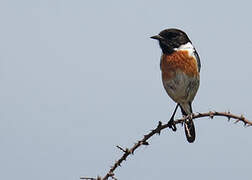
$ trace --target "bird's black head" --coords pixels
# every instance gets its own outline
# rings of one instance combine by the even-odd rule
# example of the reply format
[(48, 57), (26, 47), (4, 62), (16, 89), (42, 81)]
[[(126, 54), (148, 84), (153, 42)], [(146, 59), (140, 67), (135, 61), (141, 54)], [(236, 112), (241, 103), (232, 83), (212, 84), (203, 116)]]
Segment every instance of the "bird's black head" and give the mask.
[(154, 39), (158, 40), (161, 48), (164, 54), (170, 54), (174, 52), (174, 48), (177, 48), (186, 43), (190, 42), (189, 38), (188, 37), (185, 32), (182, 31), (178, 29), (167, 29), (160, 32), (159, 35), (152, 36), (151, 38)]

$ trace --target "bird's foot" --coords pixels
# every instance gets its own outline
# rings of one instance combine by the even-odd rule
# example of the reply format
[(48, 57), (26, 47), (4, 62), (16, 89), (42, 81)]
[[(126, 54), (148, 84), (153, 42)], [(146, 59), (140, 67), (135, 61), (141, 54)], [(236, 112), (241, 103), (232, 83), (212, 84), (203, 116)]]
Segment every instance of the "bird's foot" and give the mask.
[(174, 120), (175, 119), (171, 118), (168, 123), (168, 127), (172, 129), (174, 131), (176, 131), (177, 130), (176, 126), (174, 122)]

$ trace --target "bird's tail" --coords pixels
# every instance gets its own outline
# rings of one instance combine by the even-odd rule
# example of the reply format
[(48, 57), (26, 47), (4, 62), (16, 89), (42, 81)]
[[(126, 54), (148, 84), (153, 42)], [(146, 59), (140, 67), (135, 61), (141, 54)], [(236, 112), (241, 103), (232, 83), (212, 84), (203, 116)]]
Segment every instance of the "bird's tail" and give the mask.
[[(193, 143), (195, 140), (196, 135), (195, 130), (194, 124), (192, 119), (190, 118), (186, 120), (184, 124), (184, 127), (187, 140), (189, 143)], [(181, 111), (184, 116), (186, 116), (190, 114), (192, 114), (192, 110), (191, 103), (187, 103), (189, 104), (182, 104), (180, 105)]]

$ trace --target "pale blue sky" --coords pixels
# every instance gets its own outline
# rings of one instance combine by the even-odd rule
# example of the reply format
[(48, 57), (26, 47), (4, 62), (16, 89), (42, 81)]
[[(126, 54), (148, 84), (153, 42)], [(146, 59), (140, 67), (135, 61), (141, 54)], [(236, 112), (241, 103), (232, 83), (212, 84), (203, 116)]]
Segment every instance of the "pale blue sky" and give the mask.
[[(182, 29), (187, 33), (198, 51), (202, 61), (201, 84), (193, 105), (194, 112), (205, 112), (210, 110), (227, 111), (243, 115), (252, 120), (251, 84), (252, 70), (251, 56), (252, 42), (251, 1), (245, 1), (159, 1), (137, 0), (119, 1), (75, 0), (71, 1), (61, 0), (16, 0), (10, 1), (0, 0), (0, 99), (0, 179), (9, 180), (15, 179), (26, 180), (77, 180), (81, 176), (90, 176), (103, 175), (122, 153), (114, 146), (129, 147), (157, 124), (159, 120), (166, 122), (169, 118), (176, 104), (166, 94), (162, 86), (159, 65), (160, 51), (158, 43), (148, 38), (164, 29), (174, 27)], [(240, 179), (250, 179), (252, 169), (250, 153), (252, 146), (252, 128), (243, 128), (241, 123), (236, 124), (230, 123), (224, 118), (218, 117), (213, 120), (203, 119), (195, 121), (197, 137), (194, 144), (188, 144), (185, 139), (184, 130), (181, 126), (175, 134), (168, 130), (150, 140), (150, 146), (138, 149), (134, 155), (116, 171), (116, 177), (121, 180), (186, 179), (202, 180), (225, 179), (233, 180)], [(178, 112), (177, 117), (182, 116)]]

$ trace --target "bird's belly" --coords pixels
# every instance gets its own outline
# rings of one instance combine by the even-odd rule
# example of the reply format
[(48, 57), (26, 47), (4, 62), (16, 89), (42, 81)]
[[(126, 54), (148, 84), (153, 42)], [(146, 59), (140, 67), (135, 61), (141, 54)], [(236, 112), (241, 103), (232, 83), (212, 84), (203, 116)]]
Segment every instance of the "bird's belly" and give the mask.
[(179, 103), (185, 103), (192, 102), (197, 92), (199, 85), (199, 73), (197, 65), (197, 62), (195, 57), (190, 55), (188, 51), (184, 50), (180, 50), (173, 53), (169, 55), (163, 54), (161, 58), (161, 63), (162, 79), (164, 87), (169, 96), (176, 102)]
[[(183, 72), (179, 70), (171, 73), (174, 75), (172, 75), (173, 77), (169, 79), (165, 78), (161, 78), (163, 79), (163, 84), (165, 89), (168, 94), (175, 102), (179, 103), (183, 103), (192, 102), (197, 92), (199, 85), (199, 76), (195, 76), (191, 77), (187, 75)], [(163, 74), (162, 74), (163, 76), (165, 75)]]

